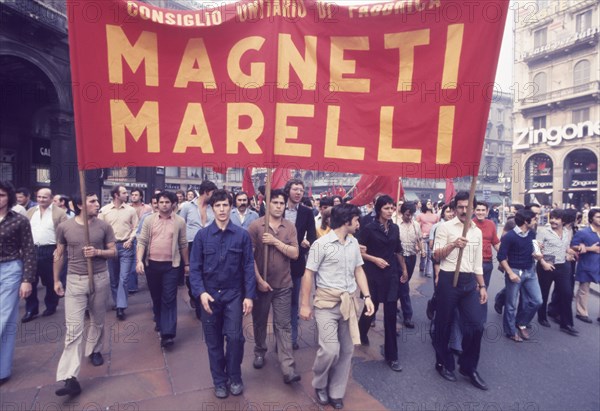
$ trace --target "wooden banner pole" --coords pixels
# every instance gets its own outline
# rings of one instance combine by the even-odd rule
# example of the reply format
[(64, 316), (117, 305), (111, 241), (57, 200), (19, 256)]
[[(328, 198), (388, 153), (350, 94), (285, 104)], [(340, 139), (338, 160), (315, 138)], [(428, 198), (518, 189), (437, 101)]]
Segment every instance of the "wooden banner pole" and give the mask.
[[(79, 174), (80, 188), (82, 203), (81, 212), (84, 224), (84, 231), (85, 247), (90, 246), (90, 239), (88, 218), (87, 207), (87, 196), (85, 180), (85, 173), (83, 170), (79, 170)], [(92, 261), (91, 257), (87, 257), (87, 265), (89, 288), (90, 295), (95, 293), (95, 289), (93, 275), (93, 270)]]
[[(467, 218), (464, 224), (463, 228), (462, 237), (466, 237), (468, 230), (472, 224), (473, 206), (477, 181), (477, 175), (472, 177), (470, 190), (469, 194), (469, 198), (467, 212)], [(460, 248), (457, 260), (457, 264), (455, 270), (453, 282), (453, 286), (456, 287), (458, 282), (459, 275), (462, 258), (463, 256), (464, 248)]]
[[(267, 168), (266, 182), (265, 187), (265, 228), (264, 233), (268, 233), (269, 231), (270, 209), (269, 211), (271, 195), (272, 175), (273, 171), (272, 168)], [(263, 277), (265, 281), (267, 281), (268, 265), (269, 245), (265, 244), (264, 247), (264, 254)]]

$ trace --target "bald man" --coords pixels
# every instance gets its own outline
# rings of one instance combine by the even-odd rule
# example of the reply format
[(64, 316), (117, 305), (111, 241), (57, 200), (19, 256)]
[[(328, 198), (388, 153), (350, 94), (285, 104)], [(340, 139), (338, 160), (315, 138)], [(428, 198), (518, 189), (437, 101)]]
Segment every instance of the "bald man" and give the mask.
[(20, 322), (26, 323), (34, 319), (39, 313), (39, 303), (37, 295), (37, 286), (40, 278), (46, 289), (46, 293), (44, 298), (45, 306), (42, 316), (49, 316), (55, 314), (59, 299), (54, 290), (53, 269), (53, 255), (56, 248), (56, 228), (62, 222), (67, 220), (67, 216), (64, 210), (53, 205), (53, 197), (50, 188), (40, 188), (37, 193), (37, 199), (38, 205), (27, 210), (27, 216), (30, 221), (37, 262), (37, 275), (35, 280), (32, 284), (32, 291), (29, 297), (26, 298), (26, 312)]

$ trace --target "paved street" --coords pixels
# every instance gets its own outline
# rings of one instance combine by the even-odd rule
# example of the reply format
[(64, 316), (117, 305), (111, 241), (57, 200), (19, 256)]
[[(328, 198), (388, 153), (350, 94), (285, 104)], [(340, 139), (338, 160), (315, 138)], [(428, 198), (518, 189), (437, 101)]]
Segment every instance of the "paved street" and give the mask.
[[(302, 322), (301, 349), (295, 352), (298, 369), (303, 378), (300, 384), (289, 386), (283, 384), (274, 353), (268, 353), (266, 368), (254, 371), (251, 364), (253, 345), (251, 323), (246, 321), (246, 359), (242, 366), (246, 389), (243, 396), (220, 401), (214, 399), (205, 345), (200, 325), (187, 304), (187, 294), (180, 287), (178, 333), (175, 346), (168, 353), (160, 349), (158, 335), (153, 330), (149, 294), (143, 281), (142, 292), (130, 297), (127, 321), (117, 323), (111, 310), (108, 317), (106, 342), (103, 352), (106, 364), (95, 369), (85, 358), (80, 375), (83, 393), (71, 402), (53, 395), (60, 384), (54, 382), (57, 364), (62, 351), (64, 334), (64, 311), (61, 303), (57, 314), (49, 318), (40, 318), (19, 327), (12, 379), (0, 388), (1, 409), (6, 411), (37, 410), (291, 410), (318, 410), (311, 385), (311, 368), (315, 352), (314, 329), (312, 323)], [(551, 329), (535, 329), (533, 341), (517, 345), (502, 336), (501, 319), (490, 305), (488, 321), (479, 370), (491, 389), (487, 392), (478, 391), (464, 379), (451, 383), (441, 379), (434, 369), (434, 355), (428, 334), (429, 324), (424, 314), (426, 299), (431, 293), (431, 279), (427, 282), (416, 272), (413, 281), (416, 330), (400, 329), (400, 359), (405, 371), (396, 374), (386, 367), (378, 350), (383, 338), (382, 313), (379, 313), (376, 327), (370, 331), (371, 346), (356, 348), (353, 373), (345, 400), (346, 409), (361, 410), (393, 409), (402, 410), (598, 410), (600, 406), (600, 324), (585, 324), (575, 319), (582, 336), (576, 338), (560, 332), (554, 323)], [(590, 313), (595, 318), (598, 312), (598, 294), (590, 297)], [(493, 296), (499, 288), (500, 277), (496, 271), (490, 289)], [(274, 348), (274, 339), (270, 338), (269, 346)]]

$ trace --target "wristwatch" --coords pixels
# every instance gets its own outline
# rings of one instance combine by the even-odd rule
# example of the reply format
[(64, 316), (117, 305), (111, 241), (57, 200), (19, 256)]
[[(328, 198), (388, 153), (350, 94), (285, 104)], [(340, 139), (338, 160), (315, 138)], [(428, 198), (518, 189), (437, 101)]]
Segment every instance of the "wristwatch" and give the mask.
[(367, 300), (365, 299), (370, 298), (372, 297), (369, 295), (365, 295), (367, 296), (363, 296), (363, 300)]

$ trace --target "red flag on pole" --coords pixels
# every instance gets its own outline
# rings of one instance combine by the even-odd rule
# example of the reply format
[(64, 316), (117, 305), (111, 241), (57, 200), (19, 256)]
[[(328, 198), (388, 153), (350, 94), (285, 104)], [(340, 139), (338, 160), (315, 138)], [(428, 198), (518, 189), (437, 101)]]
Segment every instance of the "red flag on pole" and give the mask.
[(456, 194), (456, 191), (454, 186), (453, 179), (449, 178), (446, 181), (445, 200), (445, 204), (449, 204)]
[(397, 193), (399, 181), (397, 177), (383, 176), (377, 176), (363, 175), (357, 184), (357, 188), (358, 194), (349, 203), (359, 206), (365, 205), (372, 201), (375, 195), (379, 193), (387, 194), (393, 197)]
[(252, 174), (253, 168), (251, 167), (246, 167), (244, 171), (244, 173), (242, 185), (242, 190), (246, 192), (247, 193), (249, 197), (252, 197), (256, 194), (252, 178)]
[(287, 181), (291, 179), (291, 170), (283, 168), (277, 168), (273, 170), (273, 173), (271, 187), (273, 189), (283, 188), (287, 182)]

